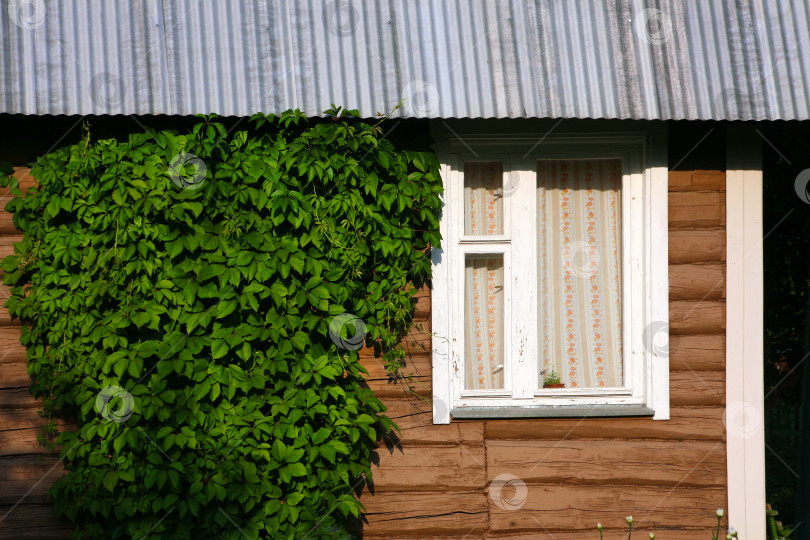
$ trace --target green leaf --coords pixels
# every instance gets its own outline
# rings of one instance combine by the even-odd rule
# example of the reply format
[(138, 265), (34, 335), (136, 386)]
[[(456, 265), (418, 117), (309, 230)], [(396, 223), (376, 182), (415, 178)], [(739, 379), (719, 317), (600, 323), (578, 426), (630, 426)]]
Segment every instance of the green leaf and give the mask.
[(110, 471), (106, 473), (106, 474), (103, 480), (103, 485), (108, 491), (112, 492), (117, 484), (119, 476), (117, 471)]

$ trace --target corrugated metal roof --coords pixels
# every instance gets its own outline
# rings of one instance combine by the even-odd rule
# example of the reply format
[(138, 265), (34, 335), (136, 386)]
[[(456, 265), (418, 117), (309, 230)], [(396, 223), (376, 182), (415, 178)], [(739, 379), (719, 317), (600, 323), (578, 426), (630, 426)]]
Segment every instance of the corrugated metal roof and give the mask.
[(317, 115), (334, 103), (359, 109), (365, 116), (389, 111), (403, 98), (407, 100), (397, 115), (421, 117), (552, 117), (663, 119), (808, 119), (810, 115), (810, 0), (567, 0), (445, 0), (332, 0), (205, 2), (190, 0), (130, 0), (122, 3), (99, 0), (4, 0), (0, 23), (0, 111), (31, 114), (187, 114), (215, 112), (226, 115), (248, 115), (257, 111), (277, 112), (296, 107)]

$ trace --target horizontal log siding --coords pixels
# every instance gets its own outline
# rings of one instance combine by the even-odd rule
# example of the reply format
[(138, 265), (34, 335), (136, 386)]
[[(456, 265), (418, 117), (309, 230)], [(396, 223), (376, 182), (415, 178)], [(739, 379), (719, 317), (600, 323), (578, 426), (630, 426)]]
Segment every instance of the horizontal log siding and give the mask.
[[(26, 367), (26, 350), (20, 343), (20, 320), (12, 321), (4, 304), (9, 295), (9, 288), (0, 285), (0, 539), (44, 539), (69, 538), (72, 531), (72, 524), (55, 515), (45, 495), (53, 483), (64, 471), (56, 455), (48, 452), (36, 441), (40, 428), (48, 422), (37, 414), (41, 403), (29, 393), (30, 379)], [(13, 227), (10, 214), (3, 210), (11, 197), (7, 187), (0, 192), (0, 258), (14, 253), (13, 244), (21, 239), (20, 232)], [(25, 166), (14, 170), (23, 188), (26, 189), (34, 183)]]
[[(715, 508), (726, 507), (726, 461), (723, 411), (725, 396), (725, 175), (722, 171), (672, 171), (669, 176), (670, 248), (670, 363), (671, 421), (659, 421), (643, 418), (466, 420), (433, 426), (431, 416), (430, 299), (428, 291), (420, 291), (417, 325), (406, 341), (411, 389), (389, 377), (373, 349), (362, 350), (361, 357), (369, 372), (369, 384), (385, 402), (401, 430), (394, 443), (380, 444), (373, 474), (373, 493), (366, 491), (360, 496), (367, 509), (364, 538), (553, 538), (569, 540), (594, 538), (596, 522), (604, 524), (607, 538), (619, 537), (626, 529), (624, 517), (633, 514), (640, 538), (654, 531), (658, 537), (684, 540), (711, 536)], [(489, 483), (503, 473), (519, 477), (527, 487), (526, 499), (518, 510), (505, 509), (489, 496)], [(506, 487), (503, 496), (515, 497), (514, 489)]]

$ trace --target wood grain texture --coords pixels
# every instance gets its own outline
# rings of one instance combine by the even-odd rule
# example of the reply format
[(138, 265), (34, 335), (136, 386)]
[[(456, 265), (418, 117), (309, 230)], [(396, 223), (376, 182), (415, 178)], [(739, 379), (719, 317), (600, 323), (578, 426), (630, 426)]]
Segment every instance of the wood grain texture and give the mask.
[(676, 371), (670, 373), (670, 401), (673, 406), (713, 406), (722, 407), (725, 403), (725, 371)]
[(721, 334), (699, 335), (679, 335), (671, 336), (669, 344), (670, 358), (670, 371), (680, 371), (684, 370), (699, 371), (725, 371), (725, 336)]
[(46, 493), (55, 480), (64, 474), (65, 470), (57, 456), (47, 455), (33, 456), (29, 455), (0, 458), (0, 506), (10, 506), (19, 502), (27, 504), (41, 504), (46, 503)]
[(669, 191), (725, 191), (726, 176), (724, 171), (694, 170), (696, 171), (669, 171)]
[[(4, 235), (0, 237), (0, 261), (7, 256), (14, 254), (14, 243), (21, 241), (22, 238), (21, 235)], [(1, 209), (4, 208), (4, 202), (0, 197), (0, 211), (5, 211)]]
[(693, 442), (673, 453), (671, 442), (634, 440), (600, 440), (520, 441), (486, 440), (487, 478), (490, 482), (501, 474), (513, 474), (526, 483), (580, 485), (584, 491), (601, 485), (676, 486), (724, 486), (726, 478), (725, 455), (721, 441)]
[(723, 301), (703, 300), (670, 300), (670, 334), (723, 334), (725, 330), (725, 305)]
[(29, 454), (48, 454), (45, 448), (39, 445), (37, 439), (40, 429), (37, 425), (37, 420), (32, 419), (29, 427), (7, 430), (0, 430), (0, 456), (22, 455)]
[[(9, 314), (8, 310), (5, 306), (5, 302), (11, 295), (10, 287), (3, 285), (0, 281), (0, 327), (5, 326), (20, 326), (21, 322), (17, 319), (12, 320)], [(0, 274), (2, 274), (1, 269)]]
[(393, 435), (399, 439), (402, 445), (438, 444), (450, 444), (483, 445), (484, 436), (483, 431), (484, 422), (478, 421), (457, 421), (447, 425), (434, 425), (432, 419), (432, 404), (417, 397), (397, 398), (384, 399), (383, 403), (390, 409), (385, 413), (399, 426), (401, 432)]
[(74, 528), (71, 523), (55, 514), (50, 504), (21, 504), (15, 508), (7, 507), (0, 507), (0, 518), (2, 522), (0, 526), (0, 539), (5, 540), (64, 540), (71, 537)]
[(700, 262), (725, 262), (725, 230), (670, 230), (669, 237), (669, 264), (695, 263)]
[(394, 534), (409, 534), (419, 538), (425, 535), (445, 533), (467, 535), (471, 538), (479, 538), (486, 529), (487, 523), (487, 500), (483, 489), (469, 492), (445, 493), (419, 492), (379, 493), (372, 496), (366, 492), (359, 498), (366, 507), (366, 518), (369, 524), (364, 529), (364, 533), (373, 531), (374, 535), (389, 537)]
[(550, 531), (593, 530), (596, 523), (615, 523), (620, 516), (632, 515), (638, 527), (677, 527), (687, 523), (693, 526), (707, 528), (712, 526), (716, 519), (712, 509), (725, 507), (726, 488), (682, 486), (675, 488), (639, 486), (593, 486), (583, 490), (580, 486), (529, 484), (524, 505), (518, 510), (505, 509), (497, 504), (490, 504), (490, 530), (495, 531), (545, 529)]
[(630, 439), (663, 439), (677, 441), (706, 440), (724, 440), (724, 427), (722, 418), (723, 410), (719, 407), (673, 407), (671, 411), (671, 419), (667, 421), (654, 421), (648, 418), (604, 418), (582, 419), (524, 419), (488, 420), (485, 424), (485, 439), (553, 440), (558, 441), (562, 439), (590, 439), (601, 438), (617, 440)]
[(719, 228), (725, 226), (725, 194), (713, 192), (670, 192), (669, 197), (669, 223), (670, 229), (686, 229)]
[[(546, 531), (539, 529), (530, 532), (516, 533), (504, 532), (487, 534), (484, 538), (503, 540), (598, 540), (599, 536), (595, 524), (587, 531)], [(680, 528), (650, 527), (644, 526), (642, 527), (634, 527), (633, 537), (642, 540), (649, 540), (649, 533), (656, 533), (656, 539), (665, 540), (697, 540), (712, 539), (713, 527), (693, 528)], [(628, 540), (627, 527), (619, 527), (624, 523), (624, 519), (613, 519), (610, 527), (605, 526), (603, 530), (604, 540)], [(471, 540), (468, 536), (466, 540)]]
[[(599, 535), (594, 524), (588, 531), (544, 531), (541, 527), (531, 531), (519, 532), (491, 532), (478, 536), (458, 532), (454, 534), (430, 535), (419, 536), (419, 540), (471, 540), (478, 538), (505, 540), (598, 540)], [(633, 538), (648, 539), (651, 532), (655, 533), (657, 539), (666, 540), (696, 540), (711, 539), (713, 530), (711, 527), (697, 528), (634, 527), (634, 533)], [(627, 540), (627, 527), (620, 528), (625, 519), (613, 519), (612, 527), (604, 526), (603, 530), (604, 540)], [(409, 535), (390, 534), (378, 535), (367, 529), (363, 536), (364, 539), (371, 539), (384, 538), (388, 540), (411, 540), (416, 537)]]
[(25, 359), (10, 361), (3, 359), (0, 363), (0, 390), (7, 388), (13, 388), (24, 387), (31, 384), (31, 379), (28, 373)]
[(41, 401), (31, 395), (28, 387), (22, 387), (20, 388), (9, 388), (0, 390), (0, 410), (11, 408), (26, 408), (31, 409), (40, 407)]
[(459, 444), (450, 446), (407, 446), (389, 449), (383, 448), (377, 449), (375, 464), (372, 468), (375, 493), (394, 491), (472, 491), (486, 484), (484, 447)]
[(719, 300), (725, 298), (725, 265), (720, 263), (705, 263), (703, 264), (677, 264), (669, 266), (670, 300)]

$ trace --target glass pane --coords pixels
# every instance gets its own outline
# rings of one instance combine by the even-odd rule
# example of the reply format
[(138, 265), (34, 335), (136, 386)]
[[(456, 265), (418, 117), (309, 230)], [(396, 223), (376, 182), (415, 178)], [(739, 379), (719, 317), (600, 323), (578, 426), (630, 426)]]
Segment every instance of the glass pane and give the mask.
[(465, 389), (502, 389), (504, 385), (504, 280), (503, 255), (476, 255), (466, 257), (465, 270), (465, 320), (466, 364)]
[(465, 235), (503, 235), (503, 162), (469, 162), (464, 164)]
[(621, 387), (623, 383), (621, 301), (621, 193), (622, 173), (621, 160), (543, 160), (537, 162), (538, 230), (538, 276), (540, 376), (541, 385), (554, 372), (567, 388)]

